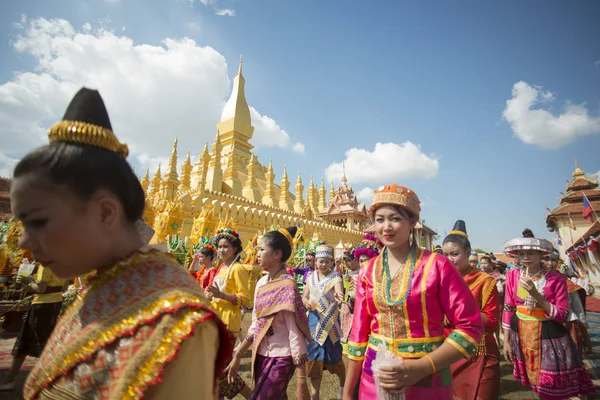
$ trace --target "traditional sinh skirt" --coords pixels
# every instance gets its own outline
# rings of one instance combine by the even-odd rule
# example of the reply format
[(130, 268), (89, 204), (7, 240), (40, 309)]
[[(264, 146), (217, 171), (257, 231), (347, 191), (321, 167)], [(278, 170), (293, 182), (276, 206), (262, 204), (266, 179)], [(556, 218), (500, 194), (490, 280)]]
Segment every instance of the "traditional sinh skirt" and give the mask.
[(56, 324), (61, 308), (62, 302), (32, 304), (24, 317), (24, 324), (15, 342), (12, 352), (12, 357), (17, 357), (26, 355), (29, 356), (39, 358)]
[(254, 370), (256, 371), (255, 376), (255, 386), (250, 400), (263, 400), (270, 399), (287, 400), (287, 389), (289, 382), (293, 375), (295, 370), (292, 357), (265, 357), (260, 355), (256, 355)]
[[(306, 365), (307, 371), (307, 376), (313, 378), (318, 378), (322, 377), (323, 370), (327, 370), (332, 374), (340, 375), (345, 377), (345, 367), (342, 358), (342, 346), (339, 340), (334, 344), (329, 336), (322, 346), (314, 339), (310, 342), (307, 341), (307, 356), (308, 360)], [(318, 315), (316, 311), (310, 311), (309, 316), (309, 327), (312, 333), (319, 320)]]
[(582, 394), (593, 392), (594, 387), (590, 377), (584, 367), (575, 345), (568, 332), (563, 325), (555, 321), (522, 320), (515, 314), (512, 319), (510, 343), (513, 354), (514, 369), (513, 374), (516, 380), (520, 380), (523, 385), (531, 385), (534, 392), (547, 399), (564, 399)]

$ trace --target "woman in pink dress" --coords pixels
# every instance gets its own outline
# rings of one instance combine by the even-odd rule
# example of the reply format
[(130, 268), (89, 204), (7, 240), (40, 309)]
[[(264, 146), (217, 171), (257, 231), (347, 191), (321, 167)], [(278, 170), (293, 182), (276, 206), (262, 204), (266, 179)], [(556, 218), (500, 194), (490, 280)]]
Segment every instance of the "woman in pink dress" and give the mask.
[(518, 256), (523, 268), (509, 271), (506, 278), (505, 301), (502, 323), (504, 330), (504, 357), (514, 364), (513, 376), (524, 385), (531, 385), (533, 391), (544, 399), (564, 399), (593, 392), (594, 387), (578, 353), (575, 345), (564, 325), (566, 321), (569, 309), (567, 285), (563, 276), (557, 272), (545, 270), (541, 262), (543, 256), (553, 251), (552, 243), (544, 239), (535, 238), (530, 230), (523, 231), (524, 237), (510, 240), (505, 245), (505, 253), (510, 256)]
[[(380, 345), (385, 345), (389, 351), (404, 359), (402, 365), (395, 367), (382, 367), (377, 375), (382, 389), (393, 392), (405, 390), (406, 400), (421, 399), (452, 399), (453, 391), (449, 366), (464, 357), (469, 357), (475, 350), (482, 336), (483, 326), (477, 303), (460, 274), (447, 258), (418, 247), (414, 233), (414, 228), (419, 219), (420, 203), (416, 194), (410, 189), (393, 184), (381, 187), (375, 191), (370, 211), (375, 223), (376, 233), (385, 246), (378, 256), (370, 261), (366, 267), (361, 269), (358, 281), (352, 330), (348, 344), (348, 371), (343, 394), (344, 400), (350, 400), (361, 372), (359, 399), (376, 399), (377, 395), (372, 365)], [(454, 329), (446, 339), (444, 336), (444, 321), (445, 317)]]

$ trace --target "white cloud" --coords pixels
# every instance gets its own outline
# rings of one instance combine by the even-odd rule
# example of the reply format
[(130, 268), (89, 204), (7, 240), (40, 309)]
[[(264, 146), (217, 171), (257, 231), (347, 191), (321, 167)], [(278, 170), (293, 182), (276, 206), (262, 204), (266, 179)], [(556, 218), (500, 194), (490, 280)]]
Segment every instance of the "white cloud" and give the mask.
[(19, 160), (9, 157), (0, 151), (0, 177), (12, 177), (14, 168)]
[(187, 29), (190, 31), (195, 33), (200, 31), (200, 25), (196, 22), (190, 22), (186, 24)]
[(596, 60), (594, 63), (596, 67), (600, 67), (600, 60)]
[(305, 145), (299, 141), (292, 146), (292, 151), (296, 153), (304, 153), (305, 151)]
[(374, 191), (372, 188), (368, 187), (364, 187), (356, 193), (357, 199), (361, 202), (366, 204), (370, 204), (371, 203)]
[(235, 10), (227, 8), (225, 9), (216, 9), (215, 11), (216, 15), (223, 16), (235, 16)]
[(434, 155), (427, 155), (423, 153), (419, 145), (408, 141), (401, 144), (391, 143), (377, 143), (373, 152), (363, 149), (353, 148), (346, 151), (344, 163), (333, 163), (328, 166), (325, 173), (328, 180), (340, 181), (345, 166), (347, 180), (353, 184), (368, 183), (400, 183), (404, 180), (412, 178), (420, 178), (431, 179), (436, 176), (439, 168), (439, 162)]
[(255, 128), (252, 140), (252, 143), (257, 147), (262, 147), (271, 146), (284, 148), (290, 146), (290, 138), (287, 132), (280, 127), (275, 120), (265, 115), (264, 116), (257, 112), (255, 108), (250, 106), (250, 109), (252, 124)]
[(590, 174), (590, 178), (595, 179), (593, 180), (598, 180), (600, 177), (600, 171), (598, 171), (592, 174)]
[[(68, 103), (76, 91), (82, 86), (99, 89), (110, 115), (113, 128), (119, 139), (128, 144), (133, 156), (143, 154), (150, 160), (169, 156), (174, 138), (179, 137), (180, 162), (187, 149), (198, 155), (206, 142), (212, 143), (222, 108), (231, 91), (231, 81), (227, 74), (227, 64), (224, 56), (210, 46), (202, 47), (189, 38), (165, 39), (161, 45), (137, 44), (130, 37), (120, 36), (103, 28), (78, 31), (66, 20), (48, 20), (41, 18), (27, 23), (21, 35), (11, 43), (15, 51), (32, 56), (35, 61), (34, 72), (24, 71), (15, 72), (11, 80), (0, 85), (0, 147), (7, 155), (16, 156), (46, 142), (46, 129), (61, 118)], [(251, 107), (253, 123), (256, 129), (252, 143), (258, 146), (291, 148), (290, 137), (272, 118), (262, 115)]]
[(554, 116), (548, 109), (539, 108), (533, 109), (539, 103), (551, 103), (554, 99), (553, 94), (539, 86), (532, 86), (525, 82), (521, 81), (514, 84), (512, 91), (512, 98), (506, 102), (506, 107), (503, 112), (503, 117), (510, 125), (515, 135), (525, 143), (535, 145), (545, 149), (557, 149), (570, 143), (578, 137), (600, 133), (600, 118), (591, 116), (584, 104), (578, 105), (567, 102), (562, 113)]

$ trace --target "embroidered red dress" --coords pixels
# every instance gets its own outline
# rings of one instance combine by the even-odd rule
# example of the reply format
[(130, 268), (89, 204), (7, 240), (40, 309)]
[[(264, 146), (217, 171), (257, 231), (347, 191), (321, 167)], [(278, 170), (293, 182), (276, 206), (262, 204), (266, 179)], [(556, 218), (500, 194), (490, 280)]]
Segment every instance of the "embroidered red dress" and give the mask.
[[(495, 279), (490, 275), (475, 268), (470, 268), (462, 275), (478, 305), (484, 321), (484, 335), (477, 347), (474, 354), (469, 358), (464, 358), (451, 365), (454, 399), (469, 400), (476, 400), (494, 399), (498, 398), (500, 379), (500, 353), (494, 335), (500, 324), (501, 310), (499, 296)], [(451, 334), (453, 328), (445, 328), (446, 337)]]
[(24, 399), (144, 399), (175, 398), (180, 399), (213, 398), (216, 390), (216, 379), (222, 372), (223, 362), (231, 358), (232, 340), (225, 327), (202, 295), (199, 286), (171, 256), (151, 248), (143, 248), (93, 279), (59, 321), (41, 357), (26, 381), (24, 392)]

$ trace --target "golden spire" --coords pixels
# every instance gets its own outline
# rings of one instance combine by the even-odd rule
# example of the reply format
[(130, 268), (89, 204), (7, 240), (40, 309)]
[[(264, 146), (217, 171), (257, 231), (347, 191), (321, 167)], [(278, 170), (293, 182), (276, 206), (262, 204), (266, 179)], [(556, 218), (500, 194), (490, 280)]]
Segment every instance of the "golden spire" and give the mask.
[(222, 190), (223, 172), (221, 166), (221, 148), (222, 150), (219, 133), (217, 133), (215, 140), (212, 145), (212, 153), (210, 161), (208, 170), (206, 176), (206, 180), (205, 187), (209, 190), (215, 192), (221, 192)]
[(311, 176), (310, 179), (309, 185), (307, 191), (307, 199), (306, 203), (308, 208), (314, 210), (314, 209), (316, 205), (314, 202), (314, 193), (315, 195), (313, 176)]
[(191, 158), (190, 151), (188, 151), (187, 155), (182, 167), (182, 175), (181, 182), (179, 188), (179, 194), (183, 194), (191, 190), (191, 173), (193, 168), (191, 162)]
[(326, 192), (324, 183), (324, 179), (322, 179), (319, 191), (319, 201), (318, 205), (319, 211), (323, 211), (326, 207)]
[(272, 160), (270, 160), (265, 177), (266, 181), (266, 185), (263, 197), (262, 198), (262, 203), (268, 206), (275, 206), (274, 191), (274, 179), (275, 175), (273, 171)]
[(147, 193), (148, 188), (150, 185), (149, 173), (149, 169), (146, 169), (145, 175), (144, 176), (141, 182), (142, 187), (144, 191), (144, 193)]
[(260, 197), (260, 192), (259, 192), (254, 171), (255, 169), (256, 160), (255, 156), (253, 152), (251, 152), (251, 156), (247, 168), (247, 178), (242, 191), (242, 194), (246, 199), (257, 202), (261, 200)]
[[(233, 85), (231, 95), (223, 110), (220, 121), (222, 123), (232, 119), (235, 121), (234, 125), (241, 124), (251, 126), (251, 120), (250, 111), (245, 96), (245, 79), (242, 74), (242, 59), (240, 56), (240, 62), (237, 74), (233, 81)], [(250, 136), (246, 138), (251, 139), (253, 129), (249, 132)]]
[(198, 162), (196, 165), (197, 169), (196, 173), (197, 179), (197, 191), (203, 191), (206, 183), (206, 178), (208, 170), (208, 166), (210, 161), (210, 156), (208, 150), (208, 142), (206, 142), (202, 153), (199, 158)]
[(210, 167), (216, 168), (217, 167), (221, 168), (221, 144), (219, 135), (217, 134), (215, 140), (212, 145), (212, 156), (210, 162)]
[(300, 171), (298, 174), (297, 182), (295, 186), (295, 192), (294, 211), (299, 214), (302, 214), (304, 210), (304, 206), (303, 193), (304, 187), (302, 183)]
[(576, 159), (575, 160), (575, 165), (576, 167), (574, 173), (573, 171), (573, 175), (574, 179), (576, 177), (584, 176), (585, 175), (583, 170), (581, 170)]
[(160, 163), (158, 164), (157, 170), (152, 180), (152, 185), (150, 193), (150, 195), (154, 195), (158, 193), (160, 189), (162, 180), (161, 173), (161, 167)]
[(329, 194), (330, 199), (329, 200), (330, 202), (333, 201), (334, 197), (335, 197), (335, 193), (334, 184), (332, 180), (330, 189)]
[(176, 194), (177, 189), (179, 185), (178, 175), (177, 170), (177, 151), (178, 139), (176, 138), (174, 142), (173, 147), (172, 153), (169, 160), (169, 173), (165, 174), (164, 181), (164, 193), (167, 199), (174, 199)]
[(290, 184), (287, 173), (286, 167), (284, 164), (284, 170), (282, 175), (282, 179), (280, 185), (280, 190), (279, 207), (284, 210), (292, 210), (291, 204), (289, 202), (288, 189), (289, 191)]

